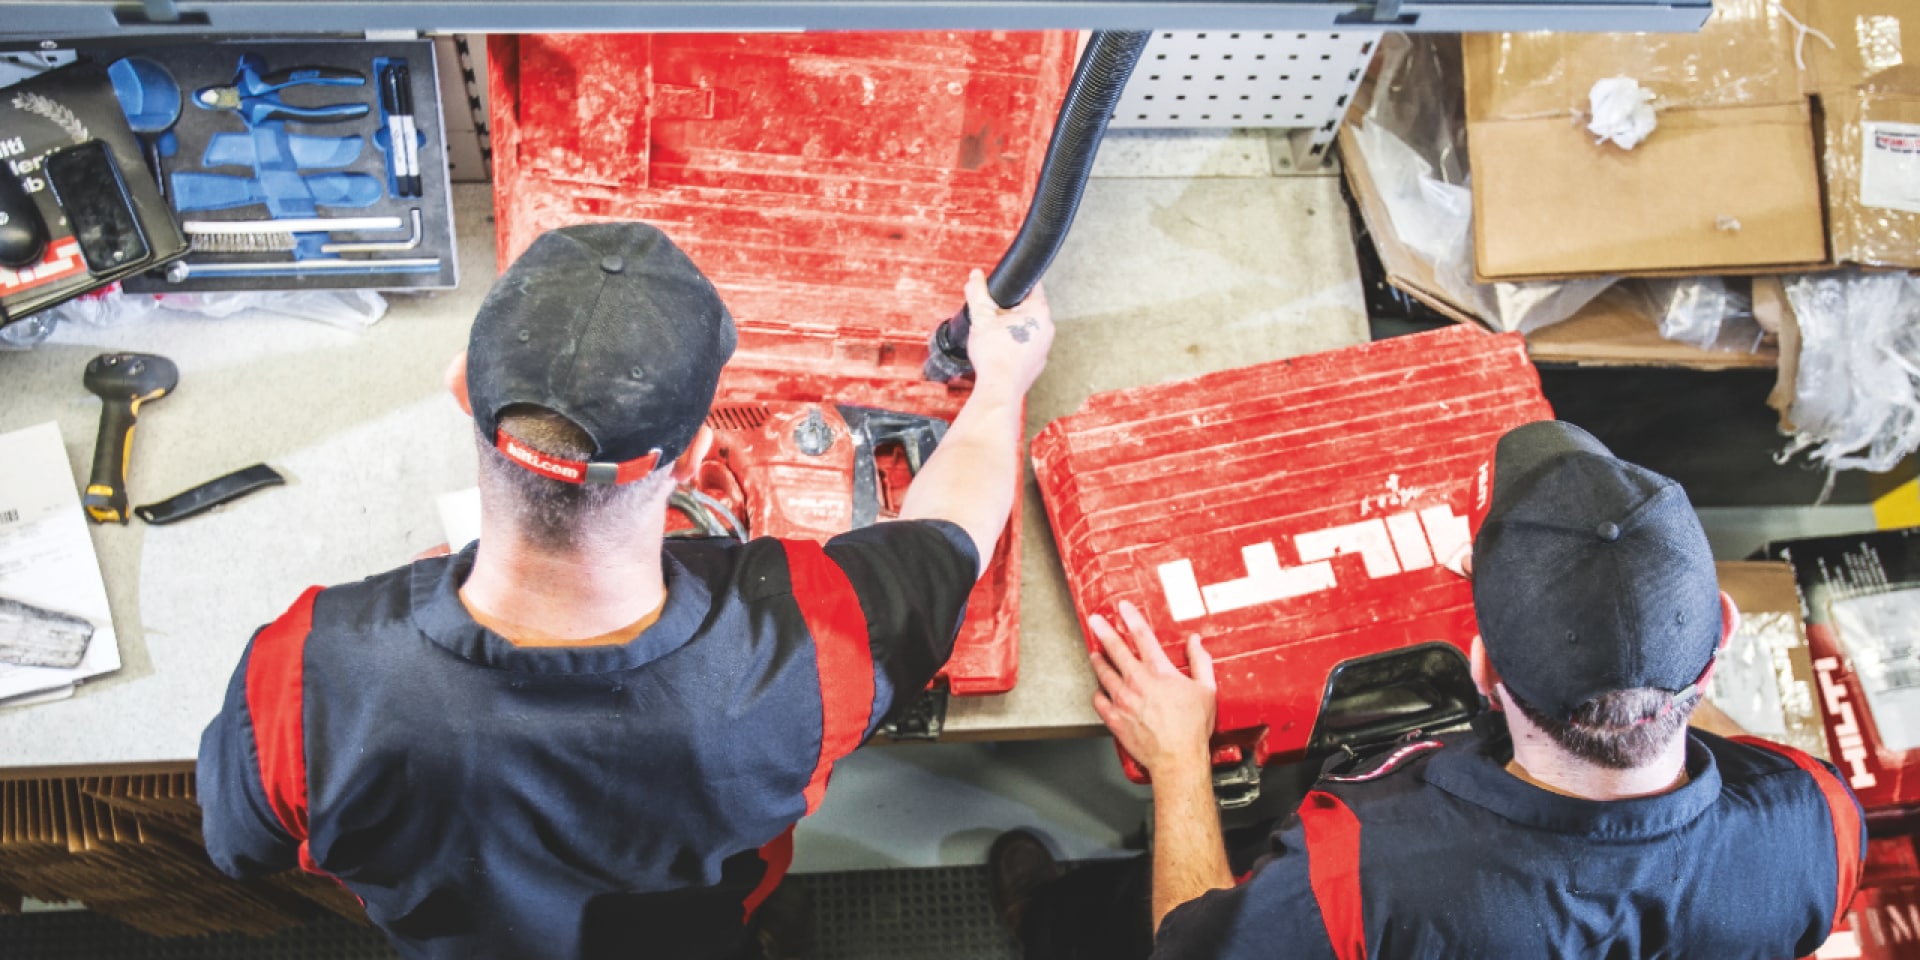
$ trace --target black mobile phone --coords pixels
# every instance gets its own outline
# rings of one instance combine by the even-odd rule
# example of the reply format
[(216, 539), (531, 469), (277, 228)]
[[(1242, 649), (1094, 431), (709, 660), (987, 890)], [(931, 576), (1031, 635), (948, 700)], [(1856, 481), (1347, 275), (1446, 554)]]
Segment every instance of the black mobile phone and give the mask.
[(105, 141), (95, 139), (46, 154), (43, 168), (55, 199), (68, 221), (89, 270), (97, 275), (140, 264), (152, 255), (118, 165)]

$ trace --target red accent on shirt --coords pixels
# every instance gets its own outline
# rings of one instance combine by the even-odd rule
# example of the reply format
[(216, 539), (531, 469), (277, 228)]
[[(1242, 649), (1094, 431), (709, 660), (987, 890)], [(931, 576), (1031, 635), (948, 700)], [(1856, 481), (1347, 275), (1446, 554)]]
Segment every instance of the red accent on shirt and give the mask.
[(1360, 824), (1356, 816), (1341, 800), (1329, 793), (1315, 790), (1309, 793), (1299, 809), (1308, 857), (1309, 881), (1335, 956), (1339, 960), (1365, 960), (1367, 954), (1360, 881)]
[(825, 553), (820, 544), (811, 541), (783, 540), (789, 567), (793, 596), (814, 640), (822, 706), (822, 734), (819, 758), (805, 792), (807, 814), (813, 813), (822, 798), (834, 761), (856, 749), (865, 738), (875, 693), (874, 669), (867, 625), (858, 597), (846, 575)]

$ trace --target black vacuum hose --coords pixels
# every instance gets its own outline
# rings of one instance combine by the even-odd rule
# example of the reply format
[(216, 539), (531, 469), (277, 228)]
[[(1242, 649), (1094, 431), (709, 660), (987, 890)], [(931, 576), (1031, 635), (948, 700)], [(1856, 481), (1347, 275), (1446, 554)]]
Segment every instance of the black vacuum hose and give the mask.
[[(1020, 303), (1035, 286), (1058, 251), (1075, 216), (1100, 142), (1125, 86), (1151, 35), (1146, 31), (1098, 31), (1091, 36), (1061, 106), (1030, 207), (1016, 237), (986, 281), (990, 297), (1003, 308)], [(949, 382), (972, 373), (965, 348), (970, 328), (970, 312), (965, 307), (934, 330), (923, 372), (928, 380)]]

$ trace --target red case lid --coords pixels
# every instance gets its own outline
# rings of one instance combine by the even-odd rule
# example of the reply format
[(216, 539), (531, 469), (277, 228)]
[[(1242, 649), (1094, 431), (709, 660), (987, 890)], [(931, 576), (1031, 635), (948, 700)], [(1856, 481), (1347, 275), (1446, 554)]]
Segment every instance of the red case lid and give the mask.
[(1176, 663), (1185, 665), (1184, 638), (1198, 633), (1217, 662), (1219, 743), (1229, 757), (1246, 750), (1257, 764), (1304, 753), (1333, 669), (1352, 659), (1437, 640), (1466, 650), (1476, 632), (1469, 583), (1441, 566), (1470, 541), (1485, 513), (1493, 445), (1505, 430), (1552, 415), (1519, 335), (1491, 336), (1464, 326), (1091, 397), (1077, 413), (1051, 423), (1032, 444), (1036, 475), (1079, 615), (1109, 614), (1123, 598), (1140, 606)]
[[(716, 35), (496, 35), (489, 40), (496, 225), (502, 267), (547, 229), (582, 222), (643, 219), (664, 228), (714, 282), (738, 322), (741, 346), (723, 376), (716, 404), (756, 401), (832, 401), (952, 419), (967, 391), (924, 381), (920, 372), (930, 332), (963, 304), (959, 293), (969, 268), (991, 269), (1019, 229), (1074, 62), (1074, 34), (934, 32)], [(1019, 509), (970, 602), (968, 619), (944, 675), (958, 695), (1005, 692), (1015, 683), (1018, 659)]]

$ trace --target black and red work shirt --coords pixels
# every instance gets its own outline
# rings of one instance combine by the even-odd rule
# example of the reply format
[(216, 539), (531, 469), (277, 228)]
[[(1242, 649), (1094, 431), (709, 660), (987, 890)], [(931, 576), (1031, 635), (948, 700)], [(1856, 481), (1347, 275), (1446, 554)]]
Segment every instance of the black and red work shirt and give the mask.
[(208, 851), (223, 871), (245, 877), (299, 866), (339, 878), (408, 957), (722, 956), (741, 945), (744, 921), (784, 875), (792, 855), (792, 825), (819, 805), (833, 764), (865, 740), (895, 704), (922, 690), (947, 659), (979, 568), (976, 549), (963, 530), (942, 522), (889, 522), (866, 527), (828, 541), (669, 541), (662, 553), (667, 598), (657, 620), (626, 643), (591, 647), (520, 647), (475, 623), (457, 595), (475, 552), (421, 561), (354, 584), (306, 591), (286, 614), (255, 634), (233, 677), (223, 709), (202, 737), (197, 780)]
[(1155, 958), (1323, 958), (1327, 960), (1482, 957), (1703, 958), (1786, 958), (1810, 955), (1824, 940), (1857, 888), (1865, 845), (1860, 808), (1831, 766), (1790, 748), (1756, 740), (1736, 742), (1694, 731), (1686, 745), (1687, 784), (1662, 795), (1606, 803), (1564, 796), (1527, 784), (1504, 769), (1512, 750), (1505, 737), (1468, 734), (1403, 746), (1369, 770), (1344, 778), (1323, 778), (1271, 840), (1271, 849), (1247, 881), (1232, 889), (1214, 891), (1171, 911), (1161, 924)]

